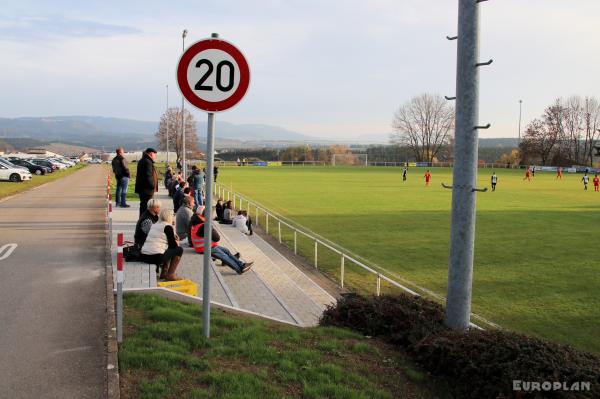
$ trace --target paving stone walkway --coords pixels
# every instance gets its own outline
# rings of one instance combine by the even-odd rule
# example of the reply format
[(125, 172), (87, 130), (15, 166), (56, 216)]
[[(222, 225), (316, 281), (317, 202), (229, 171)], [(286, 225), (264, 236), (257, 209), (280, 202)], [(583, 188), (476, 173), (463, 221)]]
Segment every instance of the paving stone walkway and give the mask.
[[(211, 302), (251, 311), (276, 319), (303, 326), (315, 326), (325, 307), (336, 301), (332, 296), (312, 280), (268, 243), (257, 235), (247, 236), (231, 226), (216, 224), (215, 228), (219, 231), (221, 238), (220, 244), (230, 249), (232, 253), (240, 252), (243, 260), (254, 261), (254, 267), (248, 272), (239, 276), (229, 267), (216, 265), (212, 261), (210, 277)], [(116, 251), (117, 233), (123, 232), (125, 241), (132, 241), (139, 210), (139, 203), (131, 202), (131, 208), (113, 208), (113, 238), (112, 243), (113, 267), (116, 271)], [(157, 280), (155, 266), (136, 262), (124, 262), (124, 290), (157, 287)], [(184, 254), (176, 274), (193, 281), (198, 285), (198, 296), (202, 297), (203, 265), (203, 256), (194, 252), (192, 248), (187, 247), (187, 243), (183, 243)], [(161, 200), (163, 208), (172, 208), (172, 201), (162, 189), (155, 197)]]

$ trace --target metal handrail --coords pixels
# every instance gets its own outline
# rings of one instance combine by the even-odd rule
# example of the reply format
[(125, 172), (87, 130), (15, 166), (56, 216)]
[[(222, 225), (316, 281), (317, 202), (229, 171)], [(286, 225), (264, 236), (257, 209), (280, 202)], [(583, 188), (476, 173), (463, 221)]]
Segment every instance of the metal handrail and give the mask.
[[(259, 208), (264, 213), (267, 220), (266, 230), (268, 234), (268, 218), (274, 219), (278, 224), (278, 239), (281, 244), (281, 224), (294, 231), (294, 252), (297, 253), (297, 233), (301, 234), (310, 240), (315, 241), (315, 267), (318, 267), (318, 254), (317, 249), (319, 244), (341, 256), (340, 276), (341, 286), (344, 287), (345, 273), (345, 260), (349, 260), (356, 265), (376, 276), (377, 280), (377, 284), (376, 295), (379, 296), (381, 291), (380, 288), (382, 279), (412, 295), (417, 296), (421, 295), (382, 273), (377, 271), (358, 260), (347, 253), (302, 230), (282, 219), (282, 217), (269, 210), (263, 206), (239, 193), (234, 191), (222, 183), (216, 183), (217, 196), (223, 198), (227, 192), (227, 199), (231, 198), (235, 209), (243, 209), (242, 201), (246, 202), (248, 209), (251, 204), (258, 212)], [(255, 223), (260, 224), (257, 217)], [(239, 207), (236, 205), (239, 199)]]
[[(281, 223), (294, 231), (294, 253), (297, 254), (297, 232), (315, 242), (315, 268), (317, 268), (317, 245), (320, 244), (341, 256), (340, 267), (340, 279), (341, 287), (344, 288), (345, 272), (345, 261), (346, 259), (363, 269), (375, 275), (376, 277), (376, 295), (380, 297), (381, 291), (381, 279), (411, 295), (419, 297), (423, 296), (395, 280), (377, 271), (343, 251), (334, 247), (320, 239), (300, 229), (285, 221), (282, 216), (275, 213), (269, 210), (255, 201), (249, 199), (243, 195), (236, 192), (221, 183), (215, 183), (215, 189), (219, 197), (224, 198), (226, 191), (229, 198), (233, 197), (233, 206), (236, 209), (242, 209), (242, 201), (246, 201), (248, 212), (251, 203), (255, 207), (257, 216), (255, 222), (259, 226), (258, 211), (260, 208), (266, 216), (266, 231), (268, 235), (268, 222), (269, 216), (278, 222), (278, 234), (279, 242), (282, 243), (281, 238)], [(472, 312), (472, 316), (496, 328), (501, 328), (500, 326)], [(470, 326), (477, 329), (484, 330), (479, 325), (471, 322)], [(240, 201), (240, 207), (236, 208), (236, 196)]]

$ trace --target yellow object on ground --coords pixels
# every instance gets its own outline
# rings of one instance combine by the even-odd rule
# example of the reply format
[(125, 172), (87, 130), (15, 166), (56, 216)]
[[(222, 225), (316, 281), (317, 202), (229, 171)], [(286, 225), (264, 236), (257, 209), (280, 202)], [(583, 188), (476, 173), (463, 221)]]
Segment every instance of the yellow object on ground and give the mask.
[(197, 284), (190, 280), (177, 280), (175, 281), (158, 282), (158, 286), (187, 294), (193, 296), (197, 296), (198, 291)]

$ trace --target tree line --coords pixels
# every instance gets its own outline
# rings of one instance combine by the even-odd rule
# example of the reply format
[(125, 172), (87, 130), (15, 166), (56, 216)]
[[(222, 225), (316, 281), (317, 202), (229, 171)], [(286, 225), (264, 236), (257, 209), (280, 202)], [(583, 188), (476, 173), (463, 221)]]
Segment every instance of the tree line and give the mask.
[(566, 99), (559, 98), (546, 108), (542, 116), (531, 121), (526, 127), (523, 139), (519, 146), (521, 162), (527, 164), (539, 161), (543, 165), (551, 164), (560, 166), (575, 165), (588, 165), (593, 166), (594, 149), (600, 136), (600, 103), (595, 97), (587, 97), (573, 96)]

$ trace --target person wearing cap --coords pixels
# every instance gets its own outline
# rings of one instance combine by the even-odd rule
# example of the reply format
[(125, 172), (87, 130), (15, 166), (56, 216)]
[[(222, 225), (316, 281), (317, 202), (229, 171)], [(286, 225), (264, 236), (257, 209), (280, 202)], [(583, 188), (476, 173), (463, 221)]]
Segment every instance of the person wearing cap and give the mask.
[(138, 163), (137, 168), (137, 172), (135, 188), (135, 193), (139, 194), (140, 202), (140, 207), (139, 214), (142, 215), (146, 210), (148, 201), (153, 198), (154, 193), (158, 191), (158, 176), (154, 164), (157, 153), (155, 149), (151, 148), (147, 148), (144, 152), (142, 158)]

